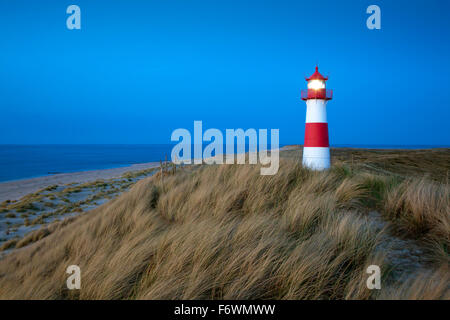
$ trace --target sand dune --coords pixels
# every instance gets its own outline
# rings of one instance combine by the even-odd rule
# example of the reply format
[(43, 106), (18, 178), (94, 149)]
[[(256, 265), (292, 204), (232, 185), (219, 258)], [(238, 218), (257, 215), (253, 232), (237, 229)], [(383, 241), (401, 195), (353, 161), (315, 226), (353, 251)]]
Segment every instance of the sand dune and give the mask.
[[(272, 176), (261, 176), (259, 166), (245, 165), (188, 166), (162, 174), (159, 170), (131, 185), (128, 191), (92, 210), (85, 210), (75, 218), (70, 218), (46, 225), (21, 239), (13, 240), (3, 247), (12, 250), (0, 259), (0, 299), (446, 299), (450, 299), (448, 259), (449, 235), (449, 187), (446, 179), (448, 150), (395, 152), (388, 151), (336, 150), (334, 157), (347, 157), (343, 161), (335, 158), (331, 170), (321, 172), (305, 169), (300, 165), (298, 150), (283, 151), (279, 172)], [(66, 268), (73, 263), (82, 269), (81, 290), (68, 290)], [(381, 271), (381, 290), (370, 290), (367, 286), (367, 267), (377, 265)], [(82, 196), (84, 191), (73, 190), (74, 196)], [(99, 185), (91, 188), (107, 188)], [(14, 208), (8, 204), (8, 212)]]

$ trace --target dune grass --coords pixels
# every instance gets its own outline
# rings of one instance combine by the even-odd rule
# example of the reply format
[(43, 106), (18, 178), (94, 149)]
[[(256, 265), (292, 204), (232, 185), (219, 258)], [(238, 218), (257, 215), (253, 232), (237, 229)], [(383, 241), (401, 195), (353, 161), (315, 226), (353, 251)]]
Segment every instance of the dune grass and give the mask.
[[(404, 177), (391, 174), (342, 161), (326, 172), (309, 171), (292, 159), (282, 159), (278, 175), (262, 177), (258, 166), (242, 165), (199, 166), (187, 167), (165, 176), (161, 184), (160, 172), (139, 182), (119, 197), (81, 216), (53, 224), (50, 228), (42, 229), (15, 244), (20, 247), (0, 260), (0, 298), (41, 299), (379, 299), (450, 299), (448, 285), (450, 278), (448, 267), (450, 192), (449, 185), (430, 177)], [(397, 276), (398, 263), (408, 263), (408, 247), (402, 255), (388, 254), (390, 241), (418, 242), (423, 250), (424, 262)], [(80, 266), (82, 274), (81, 290), (67, 291), (65, 269), (72, 264)], [(382, 290), (369, 290), (366, 286), (366, 268), (374, 263), (382, 269)], [(380, 214), (383, 225), (371, 216), (374, 211)]]

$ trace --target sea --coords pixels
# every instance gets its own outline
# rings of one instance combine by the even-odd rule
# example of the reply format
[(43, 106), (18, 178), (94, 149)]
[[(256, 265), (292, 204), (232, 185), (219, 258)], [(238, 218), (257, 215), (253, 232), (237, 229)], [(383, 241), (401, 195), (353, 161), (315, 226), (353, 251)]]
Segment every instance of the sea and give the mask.
[[(122, 145), (115, 145), (111, 144), (105, 145), (94, 145), (0, 145), (0, 182), (31, 178), (61, 173), (106, 169), (127, 166), (140, 163), (157, 162), (166, 158), (170, 161), (170, 155), (174, 144)], [(379, 145), (373, 146), (351, 145), (339, 145), (339, 147), (371, 148), (384, 149), (417, 149), (439, 147), (446, 147), (444, 146), (395, 146)]]

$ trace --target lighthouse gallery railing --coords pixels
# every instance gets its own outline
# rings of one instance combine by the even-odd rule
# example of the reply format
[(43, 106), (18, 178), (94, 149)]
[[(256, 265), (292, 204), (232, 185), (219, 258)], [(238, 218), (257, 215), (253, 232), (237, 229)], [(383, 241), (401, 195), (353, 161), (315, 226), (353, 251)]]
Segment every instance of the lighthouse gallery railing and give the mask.
[(333, 92), (332, 90), (322, 89), (308, 89), (306, 90), (301, 90), (301, 98), (302, 100), (315, 99), (320, 99), (331, 100), (333, 96)]

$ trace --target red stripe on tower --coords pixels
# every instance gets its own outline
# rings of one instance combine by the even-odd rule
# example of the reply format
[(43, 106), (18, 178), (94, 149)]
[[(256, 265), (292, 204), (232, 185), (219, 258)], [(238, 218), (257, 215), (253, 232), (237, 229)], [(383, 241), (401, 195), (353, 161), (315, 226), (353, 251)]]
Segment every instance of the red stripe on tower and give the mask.
[(329, 147), (328, 128), (328, 123), (306, 123), (305, 130), (305, 134), (304, 147)]

